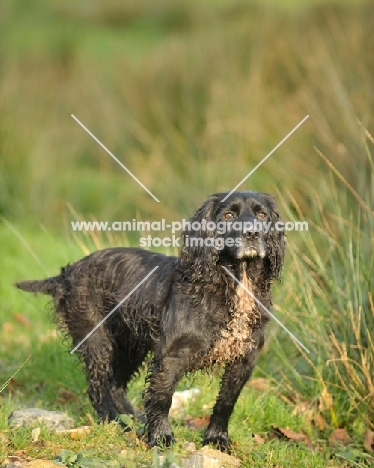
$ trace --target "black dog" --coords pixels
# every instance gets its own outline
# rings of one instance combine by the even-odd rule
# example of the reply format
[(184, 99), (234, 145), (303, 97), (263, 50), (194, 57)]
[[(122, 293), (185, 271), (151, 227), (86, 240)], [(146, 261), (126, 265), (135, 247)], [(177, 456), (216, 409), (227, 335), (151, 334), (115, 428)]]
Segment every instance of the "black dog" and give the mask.
[[(151, 447), (157, 444), (170, 445), (175, 439), (167, 418), (174, 390), (184, 373), (222, 363), (227, 364), (221, 383), (221, 388), (204, 439), (204, 444), (213, 443), (223, 450), (229, 447), (228, 422), (238, 396), (251, 374), (264, 341), (264, 328), (269, 316), (232, 277), (226, 268), (268, 309), (271, 304), (270, 287), (273, 279), (279, 279), (284, 257), (284, 235), (273, 228), (279, 217), (271, 195), (247, 191), (233, 193), (223, 202), (226, 193), (218, 193), (209, 197), (190, 220), (183, 233), (184, 245), (178, 258), (133, 248), (112, 248), (96, 252), (62, 269), (60, 275), (40, 281), (23, 281), (16, 286), (29, 292), (41, 292), (53, 296), (57, 316), (71, 337), (75, 346), (133, 290), (155, 266), (159, 267), (78, 349), (84, 360), (89, 388), (88, 392), (93, 405), (103, 420), (113, 420), (122, 412), (139, 416), (126, 397), (126, 387), (150, 351), (154, 354), (144, 398), (148, 430), (148, 442)], [(259, 229), (271, 223), (272, 230)], [(258, 224), (250, 229), (249, 223)], [(239, 223), (247, 223), (244, 228)]]

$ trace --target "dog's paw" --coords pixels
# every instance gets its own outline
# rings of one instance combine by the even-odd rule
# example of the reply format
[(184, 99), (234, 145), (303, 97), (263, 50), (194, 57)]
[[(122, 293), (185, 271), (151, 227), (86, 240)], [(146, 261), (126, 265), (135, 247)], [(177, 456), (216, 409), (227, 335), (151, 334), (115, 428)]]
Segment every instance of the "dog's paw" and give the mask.
[(175, 439), (171, 427), (167, 418), (163, 418), (156, 421), (151, 421), (148, 426), (148, 445), (151, 447), (157, 446), (163, 448), (170, 447), (175, 441)]
[(148, 444), (151, 448), (152, 447), (156, 446), (162, 449), (163, 448), (169, 447), (176, 442), (173, 434), (165, 434), (165, 435), (154, 437), (149, 437), (148, 440)]
[(222, 433), (206, 435), (203, 442), (203, 445), (206, 445), (211, 444), (221, 451), (230, 454), (231, 452), (231, 442), (229, 438), (227, 433), (225, 432), (226, 433)]

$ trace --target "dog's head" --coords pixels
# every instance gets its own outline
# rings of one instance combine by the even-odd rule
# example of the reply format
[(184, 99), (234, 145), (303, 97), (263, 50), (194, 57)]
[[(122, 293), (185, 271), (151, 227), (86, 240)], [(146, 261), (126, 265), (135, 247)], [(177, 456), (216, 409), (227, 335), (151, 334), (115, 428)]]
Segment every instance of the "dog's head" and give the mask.
[(284, 259), (284, 234), (281, 226), (276, 224), (280, 219), (272, 196), (265, 193), (246, 191), (232, 193), (229, 197), (227, 193), (218, 193), (211, 195), (197, 211), (195, 215), (189, 219), (183, 234), (184, 246), (181, 252), (181, 257), (191, 260), (195, 259), (201, 261), (206, 267), (215, 266), (220, 258), (225, 258), (231, 262), (249, 261), (256, 258), (262, 258), (268, 266), (271, 278), (279, 278)]

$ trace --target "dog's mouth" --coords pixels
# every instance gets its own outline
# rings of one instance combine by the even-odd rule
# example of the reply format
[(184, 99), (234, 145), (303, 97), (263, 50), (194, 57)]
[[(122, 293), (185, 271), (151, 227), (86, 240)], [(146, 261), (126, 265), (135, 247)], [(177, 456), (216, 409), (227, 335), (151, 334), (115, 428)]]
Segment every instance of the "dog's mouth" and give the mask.
[(261, 258), (265, 258), (266, 254), (266, 250), (265, 250), (264, 246), (260, 245), (247, 244), (243, 242), (238, 251), (238, 258), (241, 259), (246, 259), (244, 258), (252, 259), (257, 257)]
[(257, 256), (260, 256), (258, 250), (252, 247), (248, 249), (245, 253), (245, 255), (251, 258), (253, 258)]

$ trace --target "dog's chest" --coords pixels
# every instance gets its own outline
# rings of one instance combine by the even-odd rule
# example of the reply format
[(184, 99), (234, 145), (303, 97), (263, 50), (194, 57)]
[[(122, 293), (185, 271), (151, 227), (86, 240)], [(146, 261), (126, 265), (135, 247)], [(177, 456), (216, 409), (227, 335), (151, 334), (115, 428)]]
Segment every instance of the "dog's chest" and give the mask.
[(252, 328), (258, 317), (253, 298), (246, 290), (252, 291), (252, 284), (246, 274), (242, 278), (241, 283), (246, 287), (238, 286), (236, 291), (235, 306), (230, 320), (225, 329), (221, 330), (219, 338), (214, 343), (209, 351), (203, 358), (202, 363), (202, 367), (217, 364), (231, 362), (237, 358), (243, 356), (249, 352), (252, 346)]

